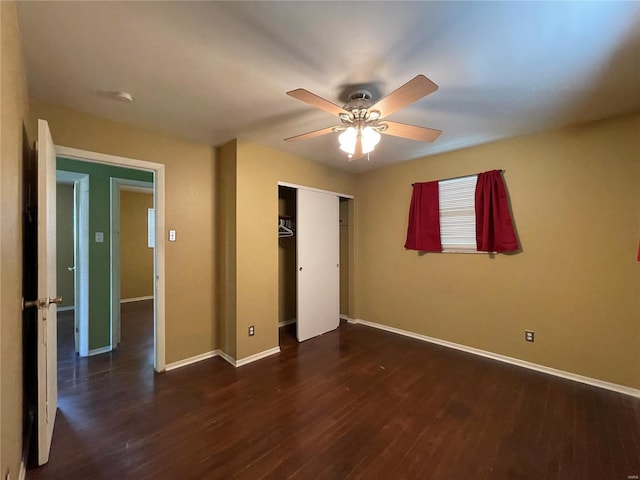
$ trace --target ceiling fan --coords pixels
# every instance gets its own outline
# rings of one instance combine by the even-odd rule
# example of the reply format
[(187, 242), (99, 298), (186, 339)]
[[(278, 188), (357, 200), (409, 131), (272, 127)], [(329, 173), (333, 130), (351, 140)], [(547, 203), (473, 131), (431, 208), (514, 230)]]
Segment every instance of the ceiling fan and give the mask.
[(335, 132), (342, 132), (339, 136), (340, 148), (347, 153), (350, 161), (360, 158), (372, 151), (380, 140), (380, 133), (425, 142), (434, 142), (443, 131), (434, 129), (388, 121), (381, 121), (387, 116), (432, 93), (438, 89), (437, 85), (423, 75), (418, 75), (374, 104), (371, 92), (365, 89), (357, 89), (348, 96), (349, 100), (343, 108), (304, 89), (297, 89), (287, 92), (288, 95), (334, 115), (338, 115), (341, 125), (330, 127), (287, 138), (284, 141), (299, 141)]

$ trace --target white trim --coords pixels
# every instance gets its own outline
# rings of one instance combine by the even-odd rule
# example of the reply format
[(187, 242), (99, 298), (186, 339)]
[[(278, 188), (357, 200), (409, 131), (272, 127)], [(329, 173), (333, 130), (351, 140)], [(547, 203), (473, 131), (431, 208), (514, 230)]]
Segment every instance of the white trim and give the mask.
[(154, 331), (154, 340), (155, 346), (154, 365), (155, 371), (160, 372), (165, 370), (165, 290), (166, 286), (165, 271), (165, 237), (164, 233), (165, 223), (165, 164), (105, 154), (67, 147), (56, 146), (56, 155), (64, 157), (74, 159), (139, 169), (154, 172), (154, 206), (156, 214), (156, 247), (154, 251), (154, 271), (155, 275), (154, 298), (154, 316), (155, 320)]
[(24, 459), (22, 459), (20, 464), (18, 476), (18, 480), (26, 480), (26, 464)]
[[(135, 180), (131, 180), (128, 184), (120, 186), (120, 191), (132, 192), (133, 193), (152, 194), (153, 190), (152, 186), (138, 186), (134, 185)], [(141, 184), (146, 183), (151, 184), (151, 182), (144, 182), (140, 181)]]
[(218, 355), (223, 359), (233, 366), (233, 367), (237, 367), (235, 359), (223, 351), (222, 350), (218, 350)]
[(278, 186), (282, 186), (296, 189), (300, 189), (333, 195), (338, 196), (343, 198), (354, 199), (353, 195), (346, 194), (325, 190), (315, 188), (286, 182), (278, 181)]
[[(74, 232), (74, 272), (74, 302), (76, 307), (76, 315), (74, 319), (74, 326), (77, 332), (74, 336), (77, 340), (76, 348), (80, 357), (88, 356), (89, 332), (88, 320), (89, 298), (89, 232), (90, 184), (89, 174), (64, 170), (56, 170), (56, 179), (58, 183), (73, 184), (74, 208), (73, 222)], [(56, 156), (58, 151), (57, 147)]]
[(347, 316), (349, 315), (340, 314), (339, 318), (343, 320), (349, 321), (350, 319), (351, 318)]
[(165, 371), (170, 371), (176, 369), (214, 357), (219, 356), (233, 366), (237, 368), (280, 352), (280, 347), (274, 347), (274, 348), (249, 356), (239, 360), (236, 360), (226, 353), (219, 349), (214, 350), (201, 354), (182, 360), (170, 363), (165, 366)]
[(135, 297), (124, 299), (120, 299), (121, 304), (141, 301), (152, 300), (154, 299), (153, 295), (148, 296)]
[(272, 355), (280, 353), (280, 346), (267, 350), (258, 353), (235, 361), (235, 366), (240, 367)]
[(213, 350), (208, 352), (201, 354), (185, 359), (167, 364), (165, 367), (165, 371), (170, 371), (176, 369), (199, 362), (208, 359), (212, 358), (219, 355), (219, 350)]
[(88, 355), (92, 356), (105, 353), (112, 351), (112, 349), (111, 344), (107, 346), (102, 347), (95, 349), (93, 349), (89, 350)]
[(284, 321), (280, 321), (278, 324), (279, 329), (280, 328), (297, 322), (296, 318), (295, 318)]
[(89, 292), (90, 288), (89, 281), (89, 218), (90, 196), (90, 179), (88, 174), (84, 174), (81, 178), (76, 180), (74, 184), (74, 200), (77, 213), (74, 216), (74, 250), (74, 260), (75, 264), (74, 275), (74, 291), (76, 308), (75, 323), (78, 328), (78, 354), (84, 357), (88, 356), (89, 346)]
[(57, 312), (61, 312), (70, 311), (75, 309), (75, 306), (71, 305), (71, 306), (58, 307), (56, 308)]
[(419, 340), (443, 346), (506, 363), (574, 381), (640, 398), (640, 390), (625, 386), (608, 382), (553, 368), (483, 350), (427, 336), (385, 325), (360, 319), (349, 319), (349, 323), (356, 324), (360, 324), (405, 336)]

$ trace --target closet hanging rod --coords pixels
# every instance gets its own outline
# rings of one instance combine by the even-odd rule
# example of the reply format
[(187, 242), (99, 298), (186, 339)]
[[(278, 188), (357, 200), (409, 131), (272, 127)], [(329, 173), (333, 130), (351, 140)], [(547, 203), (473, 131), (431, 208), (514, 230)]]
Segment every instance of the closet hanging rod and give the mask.
[[(453, 177), (451, 177), (443, 179), (439, 179), (436, 181), (446, 181), (450, 180), (466, 178), (474, 176), (476, 176), (479, 174), (468, 174), (470, 175), (465, 175)], [(502, 173), (503, 173), (506, 171), (503, 169), (498, 170)], [(416, 184), (412, 183), (411, 185), (412, 187)], [(425, 182), (420, 182), (423, 183)]]

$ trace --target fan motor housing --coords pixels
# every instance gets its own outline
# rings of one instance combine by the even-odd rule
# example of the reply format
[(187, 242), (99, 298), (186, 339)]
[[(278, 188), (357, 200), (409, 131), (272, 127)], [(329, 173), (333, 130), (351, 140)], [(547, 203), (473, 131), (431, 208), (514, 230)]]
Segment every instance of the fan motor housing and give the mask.
[(355, 109), (367, 109), (373, 104), (371, 91), (364, 89), (357, 89), (349, 94), (349, 101), (345, 104), (343, 108), (348, 111)]

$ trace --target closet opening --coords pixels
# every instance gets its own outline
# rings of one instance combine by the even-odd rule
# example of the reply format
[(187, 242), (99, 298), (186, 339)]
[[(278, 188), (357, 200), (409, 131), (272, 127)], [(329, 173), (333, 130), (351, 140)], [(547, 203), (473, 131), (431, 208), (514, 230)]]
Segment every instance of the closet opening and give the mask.
[(281, 349), (284, 344), (297, 342), (296, 333), (297, 298), (297, 278), (296, 274), (297, 256), (295, 230), (296, 204), (296, 189), (279, 185), (278, 190), (278, 252), (279, 274), (279, 311), (278, 324)]
[(335, 193), (310, 188), (279, 184), (278, 197), (278, 242), (279, 286), (278, 290), (279, 312), (278, 320), (280, 343), (282, 349), (338, 328), (341, 320), (347, 321), (350, 307), (350, 271), (353, 229), (349, 227), (352, 198)]

